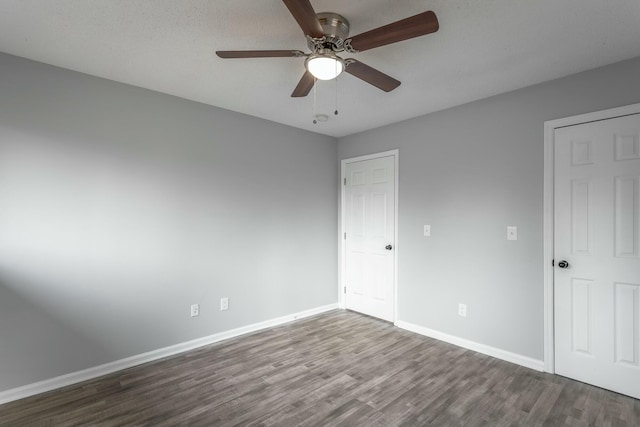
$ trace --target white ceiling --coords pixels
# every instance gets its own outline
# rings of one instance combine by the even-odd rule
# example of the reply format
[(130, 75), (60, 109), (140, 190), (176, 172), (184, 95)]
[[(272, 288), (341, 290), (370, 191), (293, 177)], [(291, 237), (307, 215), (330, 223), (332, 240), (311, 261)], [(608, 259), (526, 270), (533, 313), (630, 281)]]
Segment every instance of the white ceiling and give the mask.
[(303, 34), (281, 0), (0, 0), (0, 51), (97, 76), (169, 94), (336, 137), (351, 134), (640, 55), (640, 0), (311, 0), (316, 12), (332, 11), (343, 15), (351, 22), (351, 36), (427, 10), (433, 10), (440, 20), (440, 30), (433, 34), (345, 57), (351, 56), (402, 81), (401, 87), (387, 94), (345, 73), (338, 80), (338, 117), (333, 116), (336, 89), (334, 82), (320, 82), (317, 93), (318, 112), (331, 115), (327, 123), (312, 124), (313, 92), (306, 98), (289, 97), (304, 71), (303, 59), (289, 58), (222, 60), (215, 55), (215, 50), (272, 49), (296, 49), (308, 51)]

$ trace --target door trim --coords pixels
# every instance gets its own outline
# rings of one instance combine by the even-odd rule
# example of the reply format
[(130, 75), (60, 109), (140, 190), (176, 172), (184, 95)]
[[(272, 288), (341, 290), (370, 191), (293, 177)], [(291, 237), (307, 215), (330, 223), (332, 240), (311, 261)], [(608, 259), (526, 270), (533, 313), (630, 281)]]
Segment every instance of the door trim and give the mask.
[(544, 178), (543, 201), (543, 263), (544, 299), (544, 371), (555, 374), (554, 321), (554, 270), (551, 264), (554, 257), (554, 150), (554, 134), (556, 129), (569, 126), (626, 116), (640, 113), (640, 103), (585, 114), (552, 120), (544, 122)]
[(366, 155), (341, 160), (341, 174), (340, 181), (341, 193), (339, 218), (340, 224), (339, 231), (339, 246), (338, 293), (339, 297), (338, 302), (340, 308), (345, 309), (345, 299), (344, 288), (346, 285), (346, 243), (344, 238), (345, 228), (345, 214), (344, 210), (345, 202), (345, 188), (344, 181), (346, 177), (345, 173), (347, 164), (362, 161), (370, 160), (390, 156), (394, 157), (394, 190), (395, 194), (394, 201), (394, 237), (393, 266), (394, 270), (393, 279), (393, 323), (397, 323), (398, 313), (397, 305), (398, 261), (398, 252), (399, 248), (398, 239), (398, 222), (399, 156), (399, 149), (395, 149), (388, 151)]

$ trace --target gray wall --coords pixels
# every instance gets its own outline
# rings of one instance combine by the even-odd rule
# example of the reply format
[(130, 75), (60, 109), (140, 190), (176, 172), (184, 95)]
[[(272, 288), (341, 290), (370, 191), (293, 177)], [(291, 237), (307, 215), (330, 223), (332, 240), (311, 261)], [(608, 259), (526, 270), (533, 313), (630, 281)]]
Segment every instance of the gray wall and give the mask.
[[(216, 108), (5, 55), (0, 53), (0, 391), (249, 324), (337, 302), (337, 140)], [(230, 311), (219, 312), (219, 298), (230, 297)], [(189, 305), (201, 304), (201, 316), (190, 319)]]
[[(631, 60), (497, 96), (399, 123), (339, 139), (339, 158), (343, 159), (395, 148), (400, 148), (399, 179), (399, 248), (398, 319), (404, 321), (540, 360), (543, 355), (543, 122), (548, 120), (640, 102), (640, 58)], [(518, 241), (506, 241), (506, 225), (518, 226)], [(468, 315), (465, 319), (456, 315), (458, 302), (468, 304)], [(423, 237), (423, 224), (432, 224), (432, 238)]]

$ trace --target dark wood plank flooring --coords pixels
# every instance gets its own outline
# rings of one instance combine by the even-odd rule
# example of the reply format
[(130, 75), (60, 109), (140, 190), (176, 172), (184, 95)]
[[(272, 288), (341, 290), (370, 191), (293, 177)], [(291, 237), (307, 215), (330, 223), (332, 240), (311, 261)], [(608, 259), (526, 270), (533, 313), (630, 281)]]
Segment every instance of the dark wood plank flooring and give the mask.
[(541, 373), (455, 346), (399, 329), (388, 323), (352, 312), (336, 310), (331, 312), (264, 331), (232, 339), (174, 357), (132, 368), (94, 380), (0, 406), (0, 425), (20, 426), (31, 425), (47, 426), (86, 425), (114, 426), (121, 425), (202, 425), (223, 426), (246, 425), (281, 426), (393, 426), (397, 425), (474, 426), (640, 426), (640, 401), (562, 377)]

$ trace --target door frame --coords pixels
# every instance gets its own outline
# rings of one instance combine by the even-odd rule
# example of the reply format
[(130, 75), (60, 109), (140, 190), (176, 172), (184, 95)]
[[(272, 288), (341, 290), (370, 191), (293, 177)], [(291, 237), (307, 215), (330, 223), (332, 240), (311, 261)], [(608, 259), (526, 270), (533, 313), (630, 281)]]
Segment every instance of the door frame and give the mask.
[(399, 163), (399, 149), (394, 149), (388, 151), (370, 154), (341, 160), (341, 172), (340, 183), (341, 191), (339, 219), (340, 224), (339, 229), (339, 256), (338, 283), (339, 307), (345, 310), (346, 306), (345, 294), (344, 290), (346, 285), (346, 240), (344, 237), (346, 232), (345, 225), (345, 181), (346, 177), (345, 173), (347, 164), (357, 162), (381, 158), (390, 156), (394, 158), (394, 191), (395, 195), (394, 199), (394, 235), (393, 266), (394, 270), (393, 279), (393, 324), (397, 322), (398, 315), (397, 304), (398, 262), (398, 252), (399, 248), (398, 239), (398, 215)]
[(554, 137), (556, 129), (581, 124), (637, 114), (640, 114), (640, 103), (619, 107), (544, 122), (544, 178), (543, 201), (543, 245), (544, 311), (544, 371), (555, 374), (554, 317), (554, 270), (552, 263), (554, 256), (554, 156), (555, 141)]

